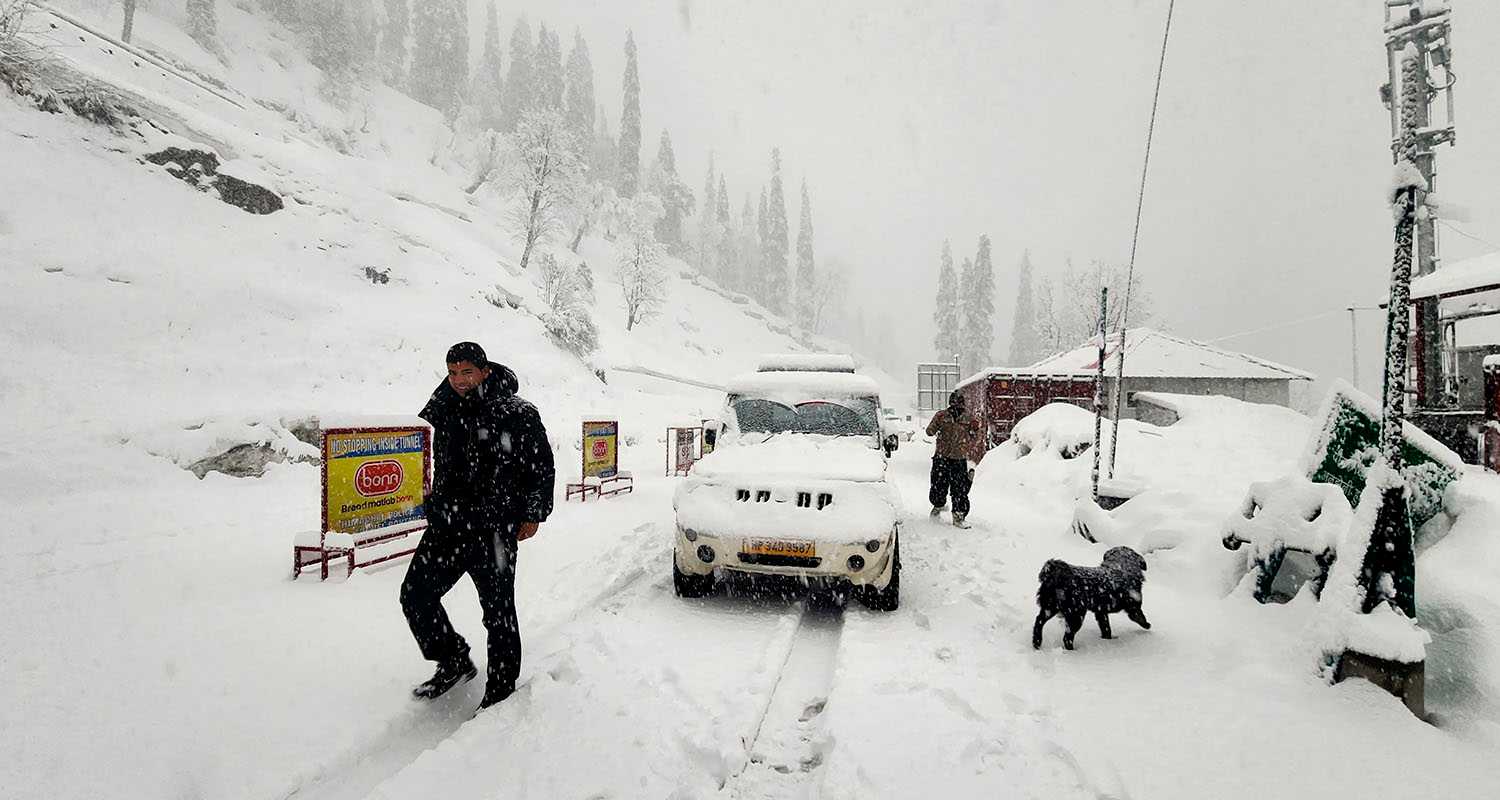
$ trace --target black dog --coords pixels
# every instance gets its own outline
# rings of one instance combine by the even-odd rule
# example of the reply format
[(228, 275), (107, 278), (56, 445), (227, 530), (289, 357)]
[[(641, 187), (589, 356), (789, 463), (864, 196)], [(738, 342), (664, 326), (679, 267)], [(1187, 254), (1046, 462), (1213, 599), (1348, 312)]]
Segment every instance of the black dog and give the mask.
[(1107, 551), (1099, 568), (1080, 567), (1055, 559), (1047, 561), (1040, 572), (1037, 599), (1039, 611), (1033, 630), (1033, 645), (1036, 650), (1041, 647), (1043, 627), (1054, 616), (1063, 615), (1067, 628), (1062, 641), (1066, 649), (1074, 649), (1074, 636), (1081, 629), (1086, 613), (1093, 612), (1104, 640), (1112, 638), (1108, 614), (1121, 611), (1145, 630), (1151, 627), (1141, 609), (1144, 574), (1147, 568), (1144, 558), (1129, 547), (1119, 546)]

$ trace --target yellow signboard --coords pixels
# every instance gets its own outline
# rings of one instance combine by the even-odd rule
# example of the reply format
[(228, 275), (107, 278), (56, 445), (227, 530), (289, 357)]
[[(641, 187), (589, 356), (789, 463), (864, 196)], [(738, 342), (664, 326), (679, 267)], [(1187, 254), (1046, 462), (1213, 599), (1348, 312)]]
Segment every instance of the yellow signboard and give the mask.
[(587, 421), (583, 423), (582, 434), (583, 459), (582, 468), (582, 476), (608, 478), (618, 474), (618, 421)]
[(338, 428), (325, 430), (323, 437), (323, 523), (325, 532), (353, 533), (423, 519), (427, 471), (430, 460), (430, 429), (415, 427)]

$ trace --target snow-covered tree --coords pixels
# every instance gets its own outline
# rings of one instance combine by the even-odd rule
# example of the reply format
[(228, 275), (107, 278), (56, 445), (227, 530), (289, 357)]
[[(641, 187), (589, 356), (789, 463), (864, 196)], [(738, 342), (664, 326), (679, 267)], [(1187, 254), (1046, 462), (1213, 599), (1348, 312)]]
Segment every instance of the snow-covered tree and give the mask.
[(560, 112), (553, 110), (531, 111), (523, 116), (514, 136), (514, 143), (519, 195), (516, 216), (523, 246), (520, 267), (526, 270), (533, 248), (560, 224), (567, 209), (574, 199), (584, 170), (577, 146)]
[(668, 275), (662, 264), (665, 254), (661, 245), (655, 241), (655, 224), (664, 210), (659, 200), (647, 192), (634, 198), (626, 236), (620, 247), (617, 265), (617, 274), (627, 312), (627, 331), (633, 330), (635, 325), (654, 316), (665, 303)]
[(186, 0), (186, 12), (187, 16), (186, 31), (192, 39), (209, 52), (217, 53), (219, 49), (217, 38), (217, 23), (216, 0)]
[(501, 114), (502, 131), (511, 132), (515, 130), (523, 116), (536, 108), (535, 100), (537, 93), (535, 71), (535, 54), (529, 24), (523, 17), (515, 22), (510, 42), (509, 70), (502, 87)]
[(619, 206), (619, 198), (613, 187), (607, 183), (600, 181), (591, 181), (581, 191), (581, 195), (574, 204), (574, 233), (569, 247), (576, 254), (584, 237), (600, 226), (608, 222)]
[(746, 192), (741, 209), (733, 259), (733, 266), (726, 271), (725, 280), (728, 287), (737, 291), (745, 292), (754, 296), (754, 291), (751, 287), (755, 281), (756, 266), (759, 256), (759, 225), (755, 207), (752, 202), (751, 195)]
[(307, 0), (299, 9), (295, 27), (301, 34), (310, 62), (324, 72), (324, 80), (319, 90), (338, 105), (345, 105), (361, 76), (367, 74), (374, 63), (378, 29), (372, 5), (351, 0)]
[(625, 48), (626, 60), (623, 83), (623, 106), (621, 128), (618, 145), (619, 164), (617, 177), (620, 197), (633, 198), (640, 188), (640, 161), (641, 137), (640, 87), (637, 63), (637, 51), (632, 32), (628, 31)]
[(691, 189), (681, 179), (677, 171), (674, 151), (669, 133), (664, 129), (659, 142), (658, 154), (649, 171), (647, 183), (648, 189), (661, 200), (664, 212), (657, 222), (657, 240), (673, 255), (682, 255), (684, 250), (683, 221), (692, 215), (696, 201)]
[(581, 355), (593, 351), (597, 346), (598, 336), (589, 305), (589, 297), (592, 291), (591, 280), (586, 282), (584, 276), (587, 270), (586, 264), (575, 265), (558, 261), (550, 252), (541, 252), (537, 259), (538, 269), (537, 282), (545, 309), (541, 315), (544, 326), (557, 342), (567, 349)]
[(796, 242), (797, 261), (796, 312), (796, 322), (807, 330), (814, 330), (816, 324), (819, 287), (815, 269), (813, 245), (813, 231), (810, 199), (805, 178), (801, 187), (801, 202), (799, 226)]
[(549, 30), (545, 24), (540, 24), (534, 64), (538, 107), (563, 112), (565, 85), (560, 41), (557, 34)]
[(410, 75), (411, 94), (415, 99), (441, 111), (450, 118), (456, 116), (460, 108), (462, 90), (468, 85), (468, 51), (469, 39), (468, 6), (466, 0), (425, 0), (414, 6), (412, 61)]
[(959, 332), (960, 327), (959, 282), (954, 266), (949, 242), (945, 240), (942, 247), (937, 293), (934, 311), (934, 323), (937, 330), (934, 342), (936, 357), (939, 361), (946, 361), (960, 352), (960, 343)]
[(790, 279), (788, 264), (788, 255), (790, 239), (781, 174), (781, 158), (779, 148), (773, 148), (772, 153), (770, 186), (768, 194), (768, 218), (766, 222), (766, 235), (762, 242), (764, 263), (762, 276), (765, 283), (765, 301), (770, 309), (783, 314), (789, 311)]
[(1032, 266), (1028, 251), (1023, 251), (1019, 272), (1009, 357), (1009, 363), (1014, 366), (1024, 366), (1034, 363), (1047, 354), (1043, 348), (1039, 328)]
[[(591, 143), (594, 135), (596, 102), (594, 91), (593, 70), (587, 44), (579, 31), (575, 30), (574, 40), (567, 61), (567, 75), (564, 106), (567, 120), (576, 140), (581, 143)], [(592, 162), (592, 152), (589, 156)]]
[(498, 15), (494, 0), (490, 0), (486, 9), (486, 19), (480, 60), (475, 69), (470, 94), (470, 103), (478, 117), (478, 124), (485, 129), (502, 129), (501, 108), (504, 76), (499, 38), (500, 32)]
[(991, 348), (994, 338), (994, 277), (990, 241), (988, 235), (980, 235), (976, 258), (971, 262), (966, 261), (960, 284), (960, 304), (962, 311), (962, 321), (960, 333), (960, 349), (963, 369), (970, 371), (981, 369), (991, 365)]
[(383, 0), (385, 12), (385, 22), (382, 32), (380, 44), (380, 61), (385, 82), (392, 87), (404, 90), (408, 83), (408, 71), (409, 51), (408, 36), (410, 28), (410, 8), (408, 0)]

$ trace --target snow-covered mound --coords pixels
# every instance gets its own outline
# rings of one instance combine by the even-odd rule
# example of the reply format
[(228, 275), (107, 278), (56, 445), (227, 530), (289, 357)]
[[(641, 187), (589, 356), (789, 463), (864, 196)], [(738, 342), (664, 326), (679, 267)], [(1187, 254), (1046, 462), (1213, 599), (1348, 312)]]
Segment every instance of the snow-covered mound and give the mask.
[(1094, 432), (1094, 414), (1071, 403), (1053, 402), (1046, 405), (1019, 421), (1012, 430), (1011, 437), (1019, 446), (1019, 455), (1024, 455), (1037, 451), (1051, 453), (1064, 458), (1074, 457), (1092, 445)]

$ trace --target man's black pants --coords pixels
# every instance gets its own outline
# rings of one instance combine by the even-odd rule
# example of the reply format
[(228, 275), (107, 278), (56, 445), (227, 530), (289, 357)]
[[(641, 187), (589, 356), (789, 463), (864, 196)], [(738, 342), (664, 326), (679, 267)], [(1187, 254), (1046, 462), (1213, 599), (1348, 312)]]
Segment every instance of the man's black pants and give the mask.
[(464, 523), (431, 521), (411, 562), (400, 591), (400, 602), (413, 635), (425, 659), (443, 664), (468, 656), (469, 646), (454, 629), (440, 600), (466, 572), (476, 587), (488, 638), (488, 691), (512, 691), (519, 674), (522, 652), (514, 594), (517, 542), (513, 525), (468, 525)]
[(929, 498), (933, 508), (940, 508), (946, 504), (950, 490), (952, 495), (952, 512), (957, 515), (967, 515), (970, 509), (969, 494), (971, 484), (967, 459), (952, 459), (933, 457)]

